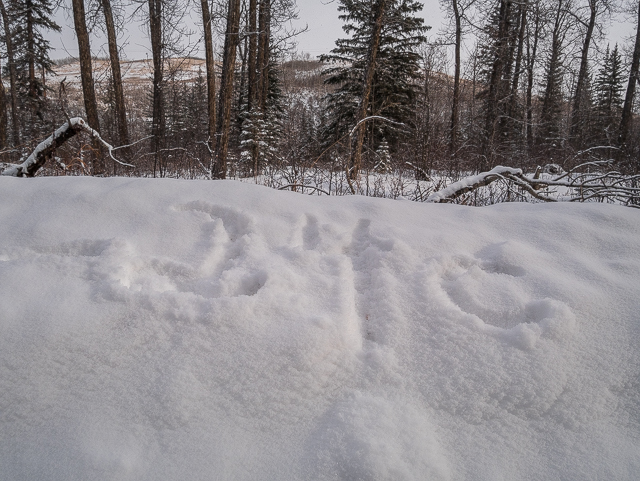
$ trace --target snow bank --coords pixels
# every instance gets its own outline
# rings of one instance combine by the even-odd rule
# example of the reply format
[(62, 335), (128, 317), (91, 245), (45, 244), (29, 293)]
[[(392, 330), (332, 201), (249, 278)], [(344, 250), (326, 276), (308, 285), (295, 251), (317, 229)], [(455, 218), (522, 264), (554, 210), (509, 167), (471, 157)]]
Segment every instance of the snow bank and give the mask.
[(505, 204), (480, 209), (355, 197), (317, 198), (233, 182), (71, 178), (0, 179), (0, 480), (214, 480), (404, 480), (637, 479), (640, 468), (640, 218), (638, 210), (606, 205), (549, 205)]

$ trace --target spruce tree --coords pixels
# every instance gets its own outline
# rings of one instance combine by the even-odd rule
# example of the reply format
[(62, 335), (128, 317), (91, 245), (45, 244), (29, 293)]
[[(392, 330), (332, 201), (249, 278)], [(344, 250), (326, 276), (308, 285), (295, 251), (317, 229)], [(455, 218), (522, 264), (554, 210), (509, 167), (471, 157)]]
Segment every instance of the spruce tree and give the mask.
[(13, 45), (16, 54), (15, 58), (18, 96), (25, 120), (24, 125), (29, 130), (28, 135), (38, 135), (37, 126), (41, 127), (44, 120), (45, 84), (44, 79), (45, 74), (51, 71), (53, 63), (49, 55), (50, 45), (46, 37), (48, 31), (60, 31), (60, 27), (52, 20), (53, 12), (53, 3), (49, 0), (12, 0), (9, 9), (12, 27)]
[(267, 67), (267, 90), (263, 112), (259, 105), (249, 103), (250, 95), (246, 95), (245, 111), (242, 114), (242, 123), (240, 137), (241, 161), (250, 175), (258, 175), (263, 164), (272, 164), (279, 159), (279, 144), (283, 113), (282, 100), (283, 95), (280, 85), (279, 72), (277, 68), (276, 54), (273, 47)]
[(621, 56), (618, 49), (617, 43), (612, 51), (607, 47), (603, 63), (597, 74), (594, 85), (596, 97), (595, 111), (596, 123), (597, 143), (610, 145), (616, 141), (616, 130), (619, 122), (623, 101), (622, 94), (623, 86), (622, 63)]
[(617, 43), (611, 52), (608, 46), (603, 63), (598, 73), (595, 84), (596, 96), (596, 108), (602, 112), (611, 112), (621, 108), (623, 103), (622, 92), (623, 87), (622, 66), (621, 56), (618, 49)]
[(567, 4), (566, 0), (559, 0), (554, 7), (555, 11), (553, 25), (553, 29), (551, 33), (549, 58), (546, 65), (544, 82), (545, 86), (544, 90), (538, 130), (539, 144), (544, 155), (551, 156), (560, 151), (563, 146), (565, 138), (562, 120), (565, 100), (563, 91), (565, 43), (568, 25), (567, 20), (568, 15)]
[(374, 167), (374, 170), (380, 173), (388, 173), (392, 171), (392, 160), (390, 152), (389, 145), (385, 138), (380, 143), (376, 152), (377, 163)]
[[(422, 4), (413, 0), (388, 0), (385, 5), (379, 48), (376, 59), (374, 81), (367, 115), (382, 116), (396, 123), (374, 121), (367, 124), (367, 143), (375, 150), (383, 138), (387, 139), (391, 147), (395, 146), (400, 137), (412, 127), (417, 98), (420, 90), (419, 82), (420, 74), (418, 49), (425, 40), (424, 34), (428, 27), (424, 26), (422, 18), (415, 16), (422, 10)], [(319, 60), (332, 65), (324, 70), (326, 84), (336, 86), (336, 90), (326, 97), (326, 122), (322, 132), (326, 144), (331, 144), (345, 135), (353, 128), (363, 92), (364, 78), (368, 60), (369, 44), (375, 24), (373, 8), (375, 3), (369, 0), (340, 0), (340, 19), (346, 22), (342, 29), (351, 37), (337, 40), (331, 54), (321, 56)], [(405, 124), (401, 128), (396, 124)]]
[(511, 121), (518, 114), (509, 110), (515, 109), (517, 84), (512, 88), (514, 74), (516, 70), (514, 63), (519, 36), (520, 16), (522, 12), (515, 8), (514, 3), (508, 0), (502, 0), (491, 4), (487, 22), (481, 33), (479, 57), (480, 74), (485, 80), (485, 87), (478, 95), (482, 102), (482, 112), (484, 119), (484, 130), (480, 132), (479, 144), (482, 148), (484, 162), (478, 166), (478, 170), (485, 170), (495, 163), (497, 155), (511, 155), (511, 150), (507, 148), (509, 143), (517, 138), (517, 126)]
[(587, 64), (586, 73), (579, 92), (580, 98), (574, 98), (571, 115), (569, 119), (573, 133), (570, 132), (573, 145), (578, 148), (585, 148), (590, 146), (598, 135), (596, 123), (594, 117), (594, 110), (593, 87), (591, 68)]

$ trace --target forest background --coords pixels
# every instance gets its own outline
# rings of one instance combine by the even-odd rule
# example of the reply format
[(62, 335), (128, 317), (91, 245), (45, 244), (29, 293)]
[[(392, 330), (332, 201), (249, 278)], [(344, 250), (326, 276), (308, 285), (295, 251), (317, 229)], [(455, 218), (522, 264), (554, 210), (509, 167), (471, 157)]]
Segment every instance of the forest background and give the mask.
[[(591, 162), (609, 161), (607, 169), (636, 175), (640, 162), (636, 90), (640, 59), (639, 4), (601, 0), (441, 1), (434, 22), (429, 21), (437, 7), (407, 0), (352, 0), (299, 6), (292, 0), (96, 1), (3, 0), (2, 7), (4, 33), (3, 43), (5, 91), (0, 108), (0, 139), (3, 167), (24, 160), (38, 143), (68, 119), (79, 115), (112, 146), (123, 146), (114, 158), (95, 142), (75, 138), (56, 150), (41, 172), (51, 175), (83, 174), (199, 178), (252, 178), (279, 187), (313, 185), (333, 193), (351, 191), (361, 175), (387, 175), (416, 182), (458, 178), (502, 164), (533, 172), (540, 166), (553, 173)], [(133, 74), (135, 62), (122, 60), (150, 45), (144, 66)], [(330, 53), (326, 44), (341, 23), (347, 28)], [(342, 22), (328, 20), (327, 12), (338, 7)], [(326, 12), (312, 16), (311, 27), (300, 12)], [(52, 47), (63, 45), (67, 58), (51, 59), (61, 51)]]

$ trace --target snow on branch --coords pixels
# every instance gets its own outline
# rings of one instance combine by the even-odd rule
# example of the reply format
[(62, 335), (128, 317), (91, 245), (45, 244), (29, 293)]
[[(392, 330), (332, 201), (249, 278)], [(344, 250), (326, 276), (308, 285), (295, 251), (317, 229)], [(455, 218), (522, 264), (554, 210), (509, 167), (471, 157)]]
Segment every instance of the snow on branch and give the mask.
[[(502, 180), (507, 179), (526, 189), (530, 193), (535, 193), (535, 188), (531, 185), (531, 181), (523, 175), (522, 170), (503, 166), (497, 166), (490, 171), (467, 177), (446, 187), (446, 188), (436, 192), (429, 196), (426, 202), (435, 203), (441, 203), (450, 202), (467, 193), (488, 185), (498, 180)], [(546, 197), (535, 195), (542, 200), (549, 201), (554, 201)]]
[(49, 137), (39, 144), (23, 163), (16, 165), (12, 165), (3, 171), (0, 175), (6, 176), (23, 177), (33, 177), (37, 172), (54, 154), (57, 148), (80, 132), (85, 132), (104, 146), (113, 160), (123, 166), (134, 167), (133, 165), (122, 162), (114, 157), (113, 152), (115, 148), (101, 138), (99, 133), (90, 127), (82, 118), (77, 117), (70, 119), (60, 127)]
[(361, 124), (370, 120), (381, 120), (391, 124), (403, 127), (406, 127), (406, 124), (398, 122), (393, 121), (385, 117), (377, 115), (373, 115), (364, 118), (357, 123), (349, 133), (349, 137), (351, 138)]
[[(425, 202), (438, 203), (453, 202), (463, 195), (501, 180), (520, 189), (536, 199), (547, 202), (566, 201), (587, 201), (592, 200), (613, 202), (634, 207), (640, 206), (640, 176), (627, 176), (613, 170), (600, 170), (606, 166), (610, 166), (610, 162), (590, 162), (580, 165), (567, 172), (563, 172), (551, 178), (540, 178), (540, 167), (537, 173), (532, 176), (525, 176), (521, 169), (499, 166), (490, 171), (467, 177), (431, 194)], [(590, 168), (596, 168), (600, 171), (590, 172)], [(557, 188), (562, 188), (562, 194), (558, 194)]]

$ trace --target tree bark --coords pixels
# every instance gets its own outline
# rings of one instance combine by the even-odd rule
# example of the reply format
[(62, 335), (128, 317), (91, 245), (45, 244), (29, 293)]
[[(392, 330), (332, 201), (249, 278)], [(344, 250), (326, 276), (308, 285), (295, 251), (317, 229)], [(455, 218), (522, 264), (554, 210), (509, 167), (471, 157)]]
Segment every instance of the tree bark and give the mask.
[(561, 95), (561, 52), (563, 45), (565, 27), (564, 22), (566, 13), (565, 9), (566, 5), (560, 0), (557, 5), (553, 27), (551, 42), (551, 51), (546, 73), (546, 84), (543, 99), (540, 120), (540, 140), (542, 144), (547, 144), (547, 149), (558, 147), (557, 143), (560, 133), (559, 128), (560, 120), (559, 116), (562, 102)]
[(533, 44), (530, 39), (531, 35), (527, 35), (527, 80), (526, 103), (526, 121), (525, 125), (528, 154), (530, 155), (534, 145), (533, 124), (533, 96), (534, 74), (534, 69), (537, 57), (538, 43), (540, 35), (540, 25), (541, 21), (539, 5), (536, 5), (534, 17)]
[(508, 114), (510, 118), (514, 119), (516, 116), (518, 93), (518, 89), (520, 82), (520, 78), (522, 66), (525, 33), (527, 24), (528, 10), (528, 1), (525, 1), (520, 7), (520, 13), (517, 50), (516, 53), (515, 66), (512, 81)]
[(590, 16), (583, 44), (581, 56), (581, 62), (577, 80), (570, 122), (570, 138), (573, 140), (580, 136), (581, 124), (581, 118), (583, 103), (584, 92), (588, 71), (588, 56), (596, 19), (597, 15), (597, 0), (588, 0), (590, 11)]
[(266, 109), (267, 98), (269, 87), (269, 82), (268, 78), (269, 72), (270, 42), (270, 21), (271, 5), (270, 0), (261, 0), (259, 10), (259, 33), (257, 59), (257, 83), (256, 102), (263, 116)]
[(27, 0), (26, 4), (27, 10), (27, 20), (26, 24), (27, 32), (28, 66), (29, 82), (29, 96), (33, 99), (37, 98), (37, 96), (35, 66), (35, 53), (33, 22), (33, 18), (31, 1)]
[(158, 165), (159, 157), (159, 152), (164, 139), (165, 127), (163, 84), (164, 77), (163, 66), (162, 23), (162, 0), (148, 0), (149, 10), (150, 34), (153, 62), (153, 84), (152, 117), (152, 149), (154, 153), (154, 168), (153, 172), (154, 178), (157, 174), (158, 168), (161, 176), (163, 175), (162, 164)]
[(208, 117), (208, 126), (209, 146), (210, 152), (215, 152), (216, 146), (216, 85), (215, 72), (214, 53), (212, 35), (212, 22), (209, 3), (209, 0), (201, 0), (201, 4), (203, 23), (205, 46), (206, 67), (207, 79), (207, 95)]
[(250, 112), (255, 107), (257, 94), (257, 46), (258, 42), (257, 21), (257, 0), (250, 0), (248, 14), (249, 18), (248, 25), (249, 29), (248, 62), (248, 88), (247, 111)]
[(7, 100), (6, 93), (4, 85), (0, 79), (0, 149), (3, 149), (7, 147), (7, 135), (8, 125), (7, 104)]
[(115, 100), (115, 110), (118, 126), (119, 144), (124, 145), (129, 144), (129, 136), (124, 93), (117, 40), (111, 4), (111, 0), (101, 0), (105, 20), (108, 42), (108, 44)]
[[(500, 114), (500, 106), (506, 93), (504, 83), (505, 76), (504, 74), (509, 62), (510, 49), (509, 40), (510, 20), (512, 0), (501, 0), (498, 12), (498, 30), (494, 56), (488, 90), (488, 94), (486, 104), (486, 110), (485, 125), (486, 137), (484, 143), (484, 155), (485, 159), (489, 159), (493, 158), (495, 138), (500, 136), (497, 135), (498, 125), (501, 121)], [(489, 164), (494, 162), (490, 159)]]
[(236, 57), (236, 52), (239, 41), (240, 7), (240, 0), (229, 0), (224, 49), (223, 64), (220, 92), (218, 123), (218, 134), (220, 139), (217, 145), (216, 156), (216, 161), (212, 175), (213, 177), (222, 179), (226, 178), (229, 135), (231, 119), (232, 103), (232, 99), (234, 84), (234, 76)]
[(355, 180), (361, 167), (362, 157), (362, 152), (366, 129), (364, 124), (366, 119), (369, 106), (369, 102), (372, 92), (376, 66), (376, 61), (379, 49), (383, 24), (386, 8), (386, 0), (379, 0), (375, 6), (374, 17), (375, 21), (369, 46), (369, 56), (364, 80), (362, 96), (356, 118), (356, 124), (357, 136), (355, 146), (351, 156), (350, 168), (348, 174), (350, 180)]
[(452, 0), (452, 6), (454, 15), (455, 27), (455, 55), (454, 60), (455, 64), (453, 93), (451, 113), (450, 134), (450, 155), (455, 156), (457, 151), (458, 135), (459, 112), (460, 90), (461, 58), (462, 24), (462, 15), (459, 9), (458, 0)]
[[(76, 34), (78, 41), (81, 77), (85, 109), (89, 126), (93, 129), (99, 132), (100, 128), (99, 123), (98, 110), (92, 73), (91, 54), (89, 41), (89, 37), (86, 24), (86, 18), (84, 6), (84, 0), (72, 0), (74, 23)], [(92, 157), (92, 171), (93, 175), (100, 175), (104, 173), (104, 166), (100, 159), (100, 155), (97, 154)]]
[(5, 34), (5, 41), (7, 50), (8, 64), (10, 83), (12, 127), (13, 139), (14, 146), (19, 146), (21, 142), (20, 135), (20, 123), (17, 108), (17, 77), (12, 36), (9, 19), (3, 0), (0, 0), (0, 13), (2, 16)]
[(635, 43), (632, 59), (632, 61), (622, 114), (619, 132), (618, 145), (624, 149), (631, 129), (632, 109), (635, 94), (636, 84), (639, 79), (640, 55), (640, 3), (639, 1), (637, 15), (637, 27)]

